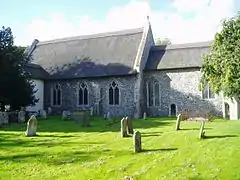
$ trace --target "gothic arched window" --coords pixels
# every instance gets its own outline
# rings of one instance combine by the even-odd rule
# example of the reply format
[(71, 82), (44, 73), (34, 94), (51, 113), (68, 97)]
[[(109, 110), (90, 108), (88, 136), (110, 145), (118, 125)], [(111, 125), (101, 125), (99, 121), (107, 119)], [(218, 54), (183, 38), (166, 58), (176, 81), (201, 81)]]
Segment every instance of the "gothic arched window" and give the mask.
[(109, 90), (109, 104), (112, 105), (119, 105), (120, 93), (118, 85), (114, 80), (110, 85)]
[(60, 84), (55, 84), (52, 89), (52, 105), (55, 106), (60, 106), (62, 102), (62, 90)]
[(78, 88), (78, 105), (88, 105), (89, 101), (89, 94), (88, 87), (86, 83), (81, 83)]
[(155, 82), (148, 82), (147, 85), (147, 103), (148, 107), (149, 107), (156, 106), (154, 107), (160, 106), (160, 85), (158, 81), (153, 81)]

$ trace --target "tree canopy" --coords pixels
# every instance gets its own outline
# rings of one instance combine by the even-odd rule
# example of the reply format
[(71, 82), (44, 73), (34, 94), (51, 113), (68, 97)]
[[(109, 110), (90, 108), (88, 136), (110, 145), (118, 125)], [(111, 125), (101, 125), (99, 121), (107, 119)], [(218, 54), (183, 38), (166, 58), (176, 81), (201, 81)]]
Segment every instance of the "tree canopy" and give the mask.
[(16, 46), (14, 44), (14, 39), (12, 33), (11, 28), (2, 27), (0, 30), (0, 103), (3, 109), (5, 105), (11, 105), (12, 109), (18, 109), (22, 106), (34, 105), (37, 101), (34, 95), (35, 91), (34, 90), (34, 85), (30, 78), (30, 74), (25, 71), (26, 64), (29, 63), (29, 59), (27, 57), (25, 52), (25, 48)]
[(218, 33), (216, 33), (213, 44), (210, 49), (210, 53), (204, 56), (203, 65), (201, 69), (202, 75), (200, 83), (200, 89), (202, 90), (204, 86), (208, 83), (213, 91), (218, 95), (221, 91), (224, 96), (231, 98), (235, 97), (236, 98), (240, 98), (240, 13), (235, 17), (222, 21), (222, 30)]
[(158, 38), (156, 41), (156, 45), (170, 45), (171, 43), (170, 39), (166, 38), (162, 39)]

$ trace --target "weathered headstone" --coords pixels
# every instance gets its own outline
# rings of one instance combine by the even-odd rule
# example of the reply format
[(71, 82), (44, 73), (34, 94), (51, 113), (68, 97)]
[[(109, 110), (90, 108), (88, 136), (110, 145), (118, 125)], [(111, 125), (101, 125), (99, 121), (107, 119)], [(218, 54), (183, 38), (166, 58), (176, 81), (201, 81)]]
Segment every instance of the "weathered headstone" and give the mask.
[(134, 133), (133, 129), (132, 120), (128, 117), (124, 118), (127, 120), (127, 130), (128, 134), (133, 134)]
[(47, 118), (47, 114), (45, 110), (41, 110), (41, 117), (45, 119)]
[(111, 120), (110, 112), (108, 112), (107, 115), (107, 120)]
[(147, 118), (147, 116), (146, 112), (144, 112), (143, 117), (144, 120), (148, 119)]
[(18, 114), (18, 122), (22, 123), (25, 122), (25, 111), (19, 111)]
[(182, 119), (182, 115), (180, 113), (177, 117), (176, 126), (175, 130), (177, 131), (180, 130), (180, 124)]
[(9, 120), (8, 112), (2, 112), (3, 122), (3, 124), (8, 124)]
[(25, 133), (26, 136), (35, 136), (36, 135), (37, 127), (37, 120), (35, 116), (33, 114), (28, 121), (27, 125), (27, 129)]
[(3, 119), (3, 115), (1, 111), (0, 114), (0, 127), (2, 125), (4, 120)]
[(134, 153), (137, 153), (142, 151), (141, 138), (141, 133), (138, 131), (136, 131), (133, 136), (133, 141), (134, 149)]
[(121, 121), (121, 137), (128, 137), (127, 130), (127, 119), (125, 118), (124, 117)]
[(94, 108), (92, 107), (91, 106), (90, 112), (90, 116), (93, 116), (94, 112), (93, 114), (94, 111)]
[(201, 121), (201, 124), (199, 134), (199, 139), (203, 139), (205, 134), (204, 128), (205, 124), (205, 121)]
[(62, 113), (62, 120), (66, 120), (68, 117), (68, 111), (65, 111), (65, 109)]
[(90, 112), (88, 111), (76, 111), (78, 112), (74, 112), (72, 115), (72, 118), (77, 122), (83, 123), (82, 124), (82, 126), (85, 127), (89, 127), (90, 125)]
[(106, 119), (107, 119), (107, 113), (106, 115), (105, 113), (103, 118)]
[(51, 107), (48, 107), (48, 111), (47, 112), (49, 116), (52, 112), (52, 111)]

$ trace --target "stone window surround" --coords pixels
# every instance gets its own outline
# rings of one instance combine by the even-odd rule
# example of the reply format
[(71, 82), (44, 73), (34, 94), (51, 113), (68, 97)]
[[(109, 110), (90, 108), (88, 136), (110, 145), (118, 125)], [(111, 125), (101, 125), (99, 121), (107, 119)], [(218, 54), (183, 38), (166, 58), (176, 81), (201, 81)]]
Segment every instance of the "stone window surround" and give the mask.
[[(159, 81), (152, 81), (154, 82), (149, 81), (151, 82), (146, 82), (147, 94), (147, 106), (148, 108), (155, 107), (160, 107), (161, 105), (161, 94), (160, 85)], [(156, 106), (155, 103), (155, 88), (153, 88), (153, 105), (151, 106), (149, 106), (149, 83), (153, 83), (154, 85), (157, 84), (158, 84), (159, 88), (159, 106)]]
[[(119, 84), (120, 84), (118, 80), (115, 79), (113, 80), (108, 83), (109, 85), (107, 91), (107, 101), (109, 106), (115, 107), (119, 107), (121, 103), (121, 90), (119, 86)], [(119, 100), (119, 104), (110, 104), (109, 101), (109, 90), (113, 82), (115, 82), (119, 90), (119, 98), (118, 96)], [(113, 97), (115, 98), (114, 94)]]
[[(90, 102), (89, 103), (90, 98), (89, 100), (90, 97), (89, 88), (88, 84), (84, 81), (85, 82), (78, 82), (77, 87), (77, 107), (84, 107), (89, 106)], [(79, 101), (79, 90), (81, 87), (80, 86), (84, 83), (85, 84), (88, 92), (88, 98), (87, 96), (88, 100), (88, 103), (86, 104), (81, 104), (80, 106)]]
[(216, 95), (213, 91), (214, 97), (211, 97), (210, 99), (210, 96), (209, 98), (211, 89), (209, 85), (210, 84), (206, 84), (207, 87), (208, 85), (207, 92), (207, 96), (208, 97), (204, 98), (204, 94), (203, 96), (204, 92), (205, 87), (202, 91), (201, 94), (202, 99), (205, 100), (215, 100), (216, 99)]
[[(52, 87), (51, 88), (51, 106), (56, 107), (60, 107), (62, 104), (62, 88), (60, 84), (61, 83), (54, 83)], [(53, 91), (56, 90), (55, 88), (57, 84), (59, 88), (61, 93), (60, 100), (60, 104), (58, 105), (54, 105), (53, 102), (53, 97), (54, 99), (53, 95)]]

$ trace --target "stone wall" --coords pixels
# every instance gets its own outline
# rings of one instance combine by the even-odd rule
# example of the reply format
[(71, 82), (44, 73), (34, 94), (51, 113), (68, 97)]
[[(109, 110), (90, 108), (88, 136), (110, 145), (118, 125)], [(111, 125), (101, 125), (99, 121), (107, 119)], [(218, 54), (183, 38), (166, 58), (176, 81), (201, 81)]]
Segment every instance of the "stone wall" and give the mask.
[(153, 116), (168, 116), (169, 114), (171, 103), (176, 105), (177, 112), (185, 109), (198, 110), (202, 111), (209, 110), (213, 111), (216, 116), (222, 116), (222, 99), (221, 95), (215, 95), (215, 99), (206, 100), (202, 99), (202, 92), (198, 88), (200, 77), (200, 73), (199, 69), (186, 69), (172, 70), (145, 72), (144, 76), (145, 82), (145, 90), (146, 88), (146, 82), (150, 81), (154, 79), (160, 82), (160, 107), (147, 107), (146, 111), (148, 115)]
[[(52, 107), (53, 112), (60, 114), (64, 110), (68, 110), (72, 111), (84, 108), (88, 108), (95, 107), (95, 113), (97, 108), (95, 104), (101, 99), (99, 109), (101, 115), (105, 114), (109, 111), (111, 115), (120, 116), (128, 116), (132, 117), (134, 113), (135, 108), (134, 97), (134, 88), (136, 81), (136, 75), (130, 76), (125, 76), (113, 78), (113, 77), (98, 78), (92, 79), (93, 78), (85, 79), (64, 80), (58, 81), (45, 81), (45, 94), (44, 99), (45, 103), (45, 109)], [(82, 83), (80, 82), (84, 82), (88, 85), (89, 91), (89, 106), (77, 106), (77, 91), (78, 83)], [(108, 93), (109, 85), (113, 80), (118, 83), (118, 87), (120, 88), (120, 105), (109, 105), (108, 100)], [(51, 105), (51, 88), (55, 83), (59, 83), (62, 88), (62, 102), (61, 106), (55, 107)]]

